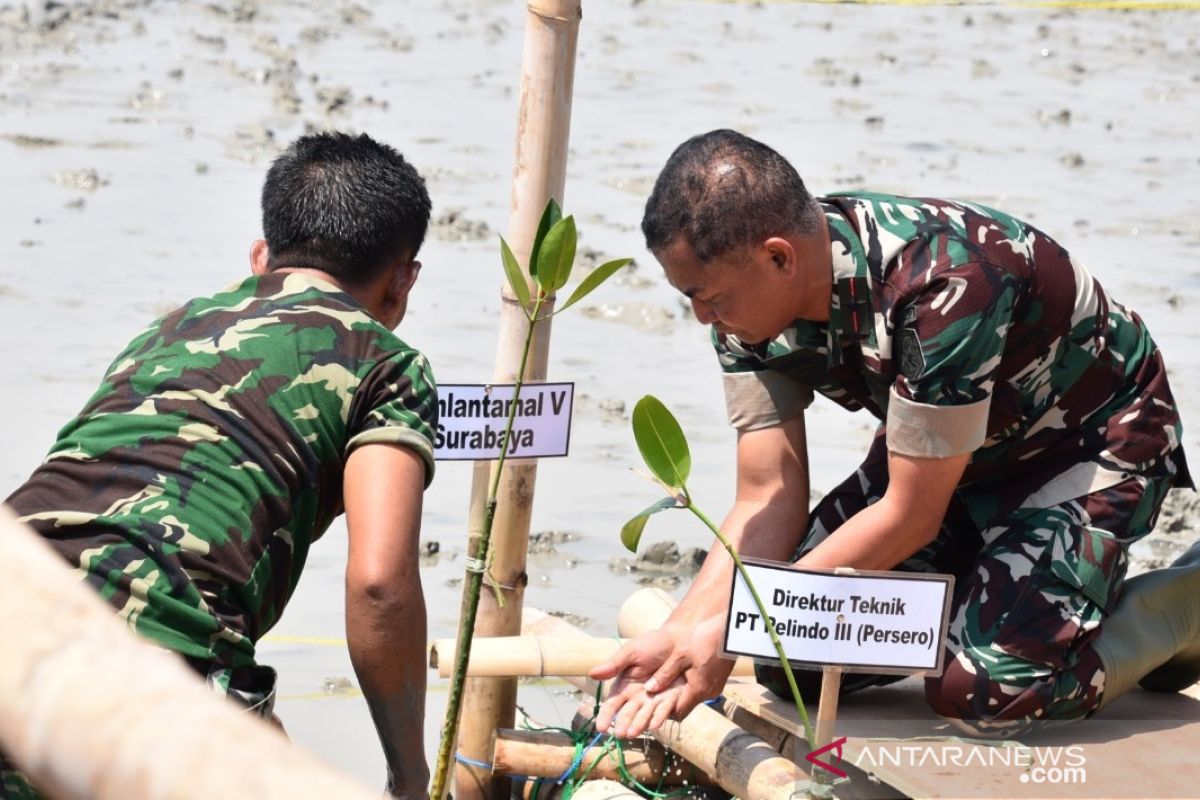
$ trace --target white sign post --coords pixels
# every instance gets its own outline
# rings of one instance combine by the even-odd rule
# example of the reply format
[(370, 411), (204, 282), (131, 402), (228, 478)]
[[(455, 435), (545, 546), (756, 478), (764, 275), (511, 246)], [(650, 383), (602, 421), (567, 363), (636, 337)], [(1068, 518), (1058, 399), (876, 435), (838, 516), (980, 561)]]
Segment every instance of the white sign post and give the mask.
[(508, 417), (514, 406), (512, 385), (458, 384), (441, 384), (438, 389), (439, 420), (435, 436), (435, 457), (439, 460), (496, 460), (504, 448), (509, 459), (559, 457), (568, 455), (574, 383), (524, 383), (517, 404), (511, 435), (506, 440), (505, 429)]
[(824, 670), (814, 748), (808, 760), (822, 769), (814, 777), (818, 783), (828, 783), (835, 774), (844, 777), (846, 773), (814, 758), (835, 746), (831, 743), (842, 673), (848, 671), (901, 674), (942, 674), (943, 649), (954, 576), (922, 573), (800, 570), (782, 563), (742, 560), (770, 618), (765, 621), (746, 583), (735, 569), (724, 642), (725, 656), (743, 655), (778, 663), (778, 655), (767, 630), (768, 625), (775, 631), (790, 662)]

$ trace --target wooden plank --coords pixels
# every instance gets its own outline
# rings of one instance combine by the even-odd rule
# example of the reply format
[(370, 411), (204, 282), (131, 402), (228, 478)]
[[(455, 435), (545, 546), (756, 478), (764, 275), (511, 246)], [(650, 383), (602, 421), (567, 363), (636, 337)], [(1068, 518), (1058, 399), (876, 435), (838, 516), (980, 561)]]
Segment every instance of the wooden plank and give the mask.
[[(1173, 696), (1135, 690), (1093, 718), (1034, 733), (1009, 743), (971, 738), (932, 713), (925, 702), (922, 679), (911, 678), (891, 686), (873, 688), (841, 698), (835, 739), (846, 735), (841, 766), (852, 765), (850, 787), (844, 784), (836, 790), (840, 797), (893, 797), (897, 794), (913, 798), (1183, 798), (1200, 796), (1200, 684)], [(802, 728), (793, 706), (756, 683), (731, 682), (724, 691), (728, 702), (802, 739)]]

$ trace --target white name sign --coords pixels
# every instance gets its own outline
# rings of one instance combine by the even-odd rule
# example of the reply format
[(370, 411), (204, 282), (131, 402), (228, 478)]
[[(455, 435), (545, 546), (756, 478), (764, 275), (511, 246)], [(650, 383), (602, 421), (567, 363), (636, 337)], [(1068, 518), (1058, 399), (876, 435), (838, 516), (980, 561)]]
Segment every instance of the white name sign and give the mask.
[[(574, 383), (523, 384), (519, 399), (513, 401), (513, 385), (443, 384), (438, 387), (439, 422), (435, 434), (435, 458), (442, 460), (492, 460), (498, 458), (503, 448), (509, 458), (559, 457), (568, 455)], [(515, 404), (515, 415), (511, 435), (505, 439), (506, 421)]]
[(849, 669), (885, 673), (923, 672), (934, 675), (941, 674), (943, 646), (953, 583), (953, 576), (898, 572), (859, 572), (803, 571), (778, 563), (744, 562), (771, 619), (764, 621), (745, 582), (735, 570), (724, 644), (725, 654), (779, 661), (765, 625), (769, 624), (779, 637), (790, 662), (806, 662), (815, 667), (836, 665)]

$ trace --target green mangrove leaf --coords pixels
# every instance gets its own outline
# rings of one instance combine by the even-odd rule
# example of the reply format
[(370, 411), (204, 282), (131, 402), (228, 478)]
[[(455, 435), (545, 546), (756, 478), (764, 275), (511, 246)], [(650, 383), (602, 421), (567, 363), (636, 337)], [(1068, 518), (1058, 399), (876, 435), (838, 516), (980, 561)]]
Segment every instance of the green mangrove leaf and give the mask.
[(504, 238), (500, 236), (502, 259), (508, 282), (527, 316), (529, 315), (530, 293), (523, 272), (518, 262)]
[(678, 507), (674, 498), (663, 498), (647, 508), (631, 519), (623, 526), (620, 535), (622, 544), (632, 553), (636, 553), (641, 536), (649, 517), (667, 509)]
[(570, 274), (575, 255), (577, 237), (575, 223), (572, 215), (562, 219), (551, 228), (543, 241), (539, 256), (537, 281), (546, 293), (555, 291), (563, 286)]
[(690, 472), (691, 462), (688, 444), (680, 425), (668, 409), (654, 396), (646, 395), (636, 404), (632, 414), (632, 423), (635, 439), (645, 462), (654, 476), (675, 490), (683, 491)]
[[(550, 229), (562, 218), (561, 209), (552, 197), (548, 202), (539, 223), (531, 249), (530, 262), (530, 274), (536, 278), (538, 274), (539, 257), (544, 240)], [(545, 285), (539, 280), (539, 285)]]
[(632, 262), (632, 258), (623, 258), (604, 263), (591, 272), (576, 288), (568, 299), (557, 311), (563, 311), (589, 294), (621, 268)]

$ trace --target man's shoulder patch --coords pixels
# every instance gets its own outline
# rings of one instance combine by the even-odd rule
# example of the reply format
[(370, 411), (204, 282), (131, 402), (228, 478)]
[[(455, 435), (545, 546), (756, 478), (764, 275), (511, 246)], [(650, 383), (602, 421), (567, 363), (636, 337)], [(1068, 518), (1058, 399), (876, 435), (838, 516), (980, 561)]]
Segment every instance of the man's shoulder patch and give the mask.
[(911, 328), (906, 327), (900, 329), (895, 336), (896, 359), (900, 373), (910, 381), (919, 379), (927, 366), (920, 339), (915, 330)]

